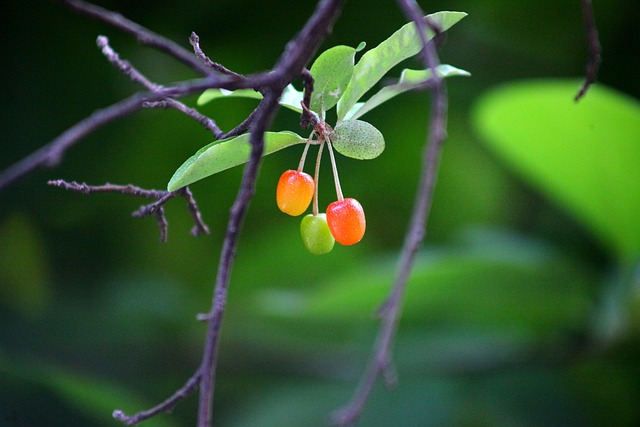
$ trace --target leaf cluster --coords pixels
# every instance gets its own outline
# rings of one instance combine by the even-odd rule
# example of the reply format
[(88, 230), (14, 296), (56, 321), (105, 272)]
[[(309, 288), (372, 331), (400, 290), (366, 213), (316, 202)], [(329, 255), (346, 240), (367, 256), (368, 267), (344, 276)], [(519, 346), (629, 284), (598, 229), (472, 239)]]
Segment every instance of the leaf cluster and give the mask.
[[(359, 61), (355, 62), (356, 54), (364, 50), (366, 45), (363, 41), (356, 48), (342, 45), (330, 48), (317, 57), (310, 70), (314, 80), (314, 88), (308, 108), (317, 122), (324, 123), (326, 112), (335, 107), (337, 111), (337, 122), (327, 136), (334, 147), (341, 155), (360, 160), (377, 158), (384, 150), (385, 142), (382, 133), (372, 125), (359, 119), (363, 115), (394, 97), (407, 91), (428, 84), (433, 75), (430, 69), (416, 70), (404, 69), (396, 84), (382, 88), (365, 102), (359, 101), (372, 88), (394, 67), (404, 60), (417, 54), (422, 49), (422, 41), (413, 23), (408, 23), (374, 48), (363, 54)], [(250, 148), (247, 134), (213, 142), (200, 149), (177, 169), (168, 183), (168, 190), (173, 191), (219, 172), (244, 163), (249, 159)], [(267, 132), (265, 136), (265, 155), (298, 144), (310, 142), (311, 138), (305, 138), (291, 131)], [(444, 11), (428, 15), (424, 19), (428, 24), (425, 36), (429, 41), (435, 34), (431, 27), (445, 31), (465, 17), (467, 13)], [(223, 97), (239, 97), (255, 99), (262, 99), (262, 94), (249, 88), (232, 91), (221, 89), (209, 89), (199, 97), (198, 104), (203, 105)], [(279, 101), (281, 106), (299, 113), (303, 112), (304, 92), (298, 90), (292, 85), (288, 85)], [(468, 72), (449, 65), (442, 64), (435, 69), (439, 77), (468, 76)]]

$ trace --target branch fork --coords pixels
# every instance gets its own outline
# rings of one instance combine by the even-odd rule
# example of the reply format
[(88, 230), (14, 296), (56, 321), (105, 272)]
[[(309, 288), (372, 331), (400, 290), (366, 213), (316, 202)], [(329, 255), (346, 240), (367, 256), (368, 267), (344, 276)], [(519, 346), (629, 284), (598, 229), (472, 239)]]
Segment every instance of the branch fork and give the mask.
[(132, 217), (139, 218), (152, 215), (156, 216), (157, 221), (160, 232), (160, 241), (164, 242), (167, 240), (168, 222), (165, 215), (164, 206), (168, 201), (178, 196), (184, 198), (187, 202), (187, 208), (194, 221), (194, 225), (191, 231), (192, 235), (197, 236), (204, 234), (209, 234), (209, 228), (204, 222), (195, 199), (189, 188), (185, 187), (173, 192), (158, 190), (148, 190), (132, 185), (116, 185), (108, 183), (100, 186), (94, 186), (84, 183), (72, 182), (68, 182), (64, 180), (53, 180), (48, 182), (48, 185), (86, 195), (97, 193), (118, 193), (129, 196), (156, 199), (155, 202), (142, 206), (132, 213)]

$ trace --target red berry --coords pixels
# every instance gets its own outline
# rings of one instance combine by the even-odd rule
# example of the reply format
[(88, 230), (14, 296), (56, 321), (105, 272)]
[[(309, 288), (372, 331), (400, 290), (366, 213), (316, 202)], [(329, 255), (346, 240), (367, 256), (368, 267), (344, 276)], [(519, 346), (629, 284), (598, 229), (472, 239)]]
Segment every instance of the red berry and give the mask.
[(281, 211), (292, 216), (298, 216), (305, 212), (312, 200), (315, 189), (315, 184), (313, 178), (309, 175), (303, 172), (295, 170), (287, 170), (280, 177), (277, 187), (276, 197), (278, 206)]
[(332, 203), (327, 207), (326, 214), (327, 223), (332, 234), (338, 243), (346, 246), (356, 244), (363, 238), (366, 227), (366, 222), (364, 212), (362, 207), (358, 201), (352, 198), (347, 198)]

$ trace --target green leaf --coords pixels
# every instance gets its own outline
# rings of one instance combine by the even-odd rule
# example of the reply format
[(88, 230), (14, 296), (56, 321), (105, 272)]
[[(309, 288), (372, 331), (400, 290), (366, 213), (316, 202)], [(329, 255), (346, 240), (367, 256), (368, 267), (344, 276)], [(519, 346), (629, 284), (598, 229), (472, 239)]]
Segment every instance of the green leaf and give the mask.
[[(214, 142), (200, 149), (191, 157), (184, 162), (176, 171), (168, 183), (168, 191), (174, 191), (214, 174), (244, 163), (248, 161), (250, 153), (249, 133), (240, 136)], [(293, 145), (308, 141), (293, 132), (283, 131), (281, 132), (265, 132), (264, 156)]]
[(357, 120), (345, 120), (338, 123), (330, 137), (331, 142), (333, 147), (341, 154), (348, 157), (360, 160), (366, 160), (376, 158), (384, 151), (385, 145), (384, 137), (380, 131), (368, 122)]
[[(414, 88), (418, 85), (430, 79), (431, 77), (431, 70), (420, 70), (404, 69), (401, 73), (400, 79), (398, 83), (383, 88), (364, 103), (356, 103), (345, 116), (345, 120), (352, 119), (357, 119), (367, 112), (396, 96)], [(455, 76), (470, 76), (470, 73), (466, 71), (447, 64), (441, 64), (435, 69), (440, 78), (445, 78)]]
[[(241, 89), (233, 91), (222, 89), (208, 89), (200, 95), (197, 101), (198, 106), (204, 105), (214, 100), (222, 98), (247, 98), (260, 100), (263, 98), (262, 94), (251, 89)], [(303, 99), (303, 92), (296, 89), (290, 84), (285, 89), (279, 101), (280, 105), (297, 112), (301, 114), (302, 110), (300, 103)]]
[(316, 59), (311, 68), (310, 71), (314, 79), (314, 90), (311, 98), (310, 109), (322, 116), (324, 112), (335, 106), (350, 80), (354, 67), (355, 54), (360, 49), (365, 48), (362, 43), (357, 49), (347, 46), (336, 46), (325, 51)]
[(260, 100), (264, 97), (258, 92), (251, 89), (241, 89), (233, 91), (228, 90), (224, 89), (208, 89), (199, 96), (197, 100), (197, 105), (201, 106), (206, 104), (216, 99), (223, 98), (245, 98), (256, 99)]
[(601, 85), (594, 85), (580, 102), (576, 103), (572, 99), (580, 83), (576, 81), (549, 80), (512, 83), (489, 92), (477, 104), (474, 111), (474, 121), (485, 143), (521, 175), (550, 198), (568, 210), (597, 236), (609, 248), (625, 262), (640, 256), (640, 104), (635, 100)]
[[(338, 120), (342, 120), (357, 101), (385, 75), (389, 70), (402, 61), (418, 53), (422, 48), (422, 43), (413, 22), (406, 24), (375, 48), (365, 53), (355, 67), (350, 81), (337, 106)], [(467, 15), (466, 13), (445, 11), (429, 15), (425, 17), (444, 32)], [(434, 35), (432, 31), (427, 28), (426, 35), (427, 39), (431, 39)]]
[(301, 113), (302, 111), (301, 102), (303, 101), (304, 93), (294, 88), (290, 83), (285, 89), (279, 101), (280, 105), (285, 107), (296, 112)]

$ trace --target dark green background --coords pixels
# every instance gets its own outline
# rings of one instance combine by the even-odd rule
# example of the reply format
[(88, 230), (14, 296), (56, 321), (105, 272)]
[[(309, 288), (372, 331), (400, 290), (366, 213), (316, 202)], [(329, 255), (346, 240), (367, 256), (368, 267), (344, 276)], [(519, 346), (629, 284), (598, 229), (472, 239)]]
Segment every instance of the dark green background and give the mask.
[[(640, 339), (636, 322), (590, 353), (592, 313), (605, 289), (622, 276), (617, 258), (563, 207), (549, 201), (544, 192), (523, 180), (481, 143), (470, 118), (475, 101), (495, 85), (523, 78), (580, 77), (588, 57), (579, 1), (421, 1), (426, 11), (461, 10), (470, 15), (453, 28), (441, 50), (441, 61), (470, 71), (473, 77), (448, 80), (450, 99), (449, 134), (424, 251), (420, 256), (412, 286), (431, 286), (426, 293), (411, 293), (395, 349), (400, 384), (393, 392), (377, 387), (361, 421), (362, 426), (486, 425), (629, 426), (640, 422)], [(61, 178), (96, 184), (110, 182), (162, 189), (180, 163), (212, 138), (198, 124), (173, 111), (143, 111), (101, 129), (70, 150), (59, 168), (37, 171), (0, 193), (0, 426), (114, 426), (110, 411), (117, 407), (131, 413), (157, 403), (183, 384), (199, 363), (204, 330), (194, 316), (208, 309), (228, 212), (238, 188), (242, 168), (230, 170), (191, 186), (212, 235), (196, 238), (189, 236), (190, 221), (181, 199), (168, 204), (169, 242), (160, 244), (155, 220), (129, 217), (142, 202), (117, 195), (82, 196), (45, 186), (47, 180)], [(297, 166), (300, 146), (265, 158), (239, 246), (221, 344), (214, 412), (217, 426), (325, 426), (330, 412), (348, 400), (366, 363), (377, 325), (371, 314), (390, 283), (413, 203), (428, 110), (428, 94), (417, 93), (400, 96), (365, 117), (384, 133), (388, 149), (372, 162), (338, 158), (343, 191), (361, 202), (367, 213), (367, 234), (361, 243), (317, 258), (305, 252), (298, 234), (299, 220), (282, 215), (275, 206), (275, 184), (282, 171)], [(108, 35), (115, 50), (160, 84), (194, 77), (193, 71), (107, 26), (79, 16), (48, 0), (10, 2), (3, 7), (1, 48), (0, 169), (9, 166), (92, 112), (139, 90), (104, 59), (94, 44), (97, 34)], [(101, 1), (101, 3), (188, 47), (187, 37), (196, 30), (209, 57), (242, 74), (269, 69), (313, 10), (314, 1)], [(595, 7), (604, 54), (600, 82), (638, 99), (639, 8), (636, 0), (595, 1)], [(392, 1), (349, 0), (325, 47), (366, 41), (371, 48), (406, 22)], [(227, 130), (246, 117), (255, 103), (249, 100), (223, 100), (202, 109)], [(197, 398), (191, 397), (172, 413), (142, 425), (173, 426), (194, 425)], [(298, 116), (282, 110), (272, 130), (297, 129)], [(329, 167), (324, 165), (320, 204), (333, 201)], [(300, 301), (326, 295), (311, 309)]]

